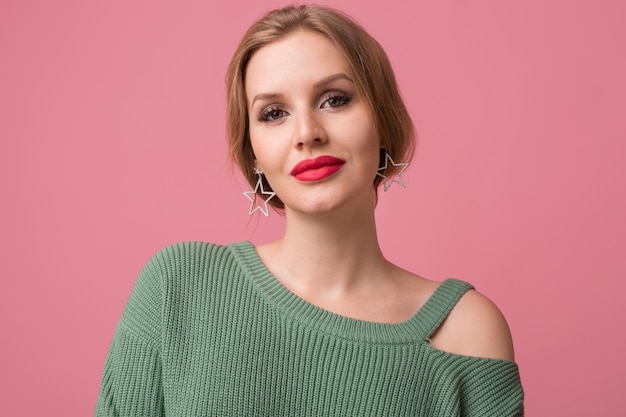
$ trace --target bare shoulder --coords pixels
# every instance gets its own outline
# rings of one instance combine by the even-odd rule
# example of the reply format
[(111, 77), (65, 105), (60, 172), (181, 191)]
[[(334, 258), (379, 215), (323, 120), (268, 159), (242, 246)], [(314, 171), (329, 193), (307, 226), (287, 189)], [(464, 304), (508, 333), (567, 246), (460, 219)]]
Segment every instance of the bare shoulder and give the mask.
[(452, 353), (464, 355), (514, 361), (514, 349), (510, 330), (505, 318), (497, 306), (485, 296), (474, 290), (465, 293), (443, 323), (431, 337), (432, 343), (438, 349)]

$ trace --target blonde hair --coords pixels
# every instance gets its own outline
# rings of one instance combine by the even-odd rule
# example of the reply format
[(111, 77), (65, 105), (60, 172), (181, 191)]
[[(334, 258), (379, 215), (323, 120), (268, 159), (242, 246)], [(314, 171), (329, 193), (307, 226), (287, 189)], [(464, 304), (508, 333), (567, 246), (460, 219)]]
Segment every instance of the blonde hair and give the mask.
[[(413, 124), (399, 92), (392, 67), (386, 54), (380, 44), (358, 24), (342, 12), (325, 7), (308, 5), (289, 6), (269, 12), (248, 29), (236, 50), (227, 70), (226, 82), (227, 94), (227, 132), (232, 160), (239, 166), (248, 182), (253, 186), (258, 182), (254, 169), (254, 155), (249, 136), (249, 126), (245, 83), (246, 69), (249, 61), (254, 53), (264, 46), (281, 39), (298, 29), (309, 30), (321, 34), (331, 40), (346, 60), (352, 74), (357, 91), (369, 106), (382, 146), (394, 161), (408, 161), (412, 158), (415, 146), (415, 136)], [(268, 202), (276, 208), (281, 209), (285, 207), (277, 195)], [(399, 169), (390, 165), (384, 175), (393, 175)], [(374, 186), (376, 190), (382, 179), (379, 175), (375, 177)], [(271, 188), (264, 178), (266, 191)]]

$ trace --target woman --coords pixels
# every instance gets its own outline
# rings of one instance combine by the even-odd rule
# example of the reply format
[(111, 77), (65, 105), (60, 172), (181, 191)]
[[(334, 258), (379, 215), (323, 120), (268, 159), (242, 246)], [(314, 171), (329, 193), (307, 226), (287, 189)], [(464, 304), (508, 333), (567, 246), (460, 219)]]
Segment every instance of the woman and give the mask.
[(256, 247), (246, 241), (222, 247), (204, 243), (186, 243), (165, 248), (151, 259), (141, 273), (115, 335), (105, 367), (96, 415), (267, 416), (521, 416), (523, 396), (508, 326), (497, 308), (468, 284), (453, 279), (437, 284), (387, 262), (378, 245), (374, 215), (378, 186), (403, 185), (402, 173), (413, 151), (413, 128), (384, 51), (362, 28), (341, 13), (321, 7), (297, 6), (271, 12), (247, 31), (228, 69), (228, 126), (232, 155), (252, 186), (250, 213), (260, 210), (267, 214), (267, 204), (285, 212), (286, 232), (278, 241)]

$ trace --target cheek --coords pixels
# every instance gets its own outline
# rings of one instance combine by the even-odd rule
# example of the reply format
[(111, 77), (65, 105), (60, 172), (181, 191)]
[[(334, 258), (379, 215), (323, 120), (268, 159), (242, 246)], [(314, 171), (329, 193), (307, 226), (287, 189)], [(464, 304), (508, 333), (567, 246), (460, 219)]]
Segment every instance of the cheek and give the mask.
[(381, 142), (372, 123), (361, 123), (354, 126), (361, 126), (361, 128), (353, 132), (358, 141), (358, 145), (362, 153), (370, 157), (378, 162), (381, 146)]
[(371, 113), (362, 105), (353, 116), (353, 117), (349, 124), (352, 134), (361, 142), (363, 146), (371, 146), (380, 147), (381, 142), (373, 119)]
[(254, 157), (254, 164), (256, 168), (259, 168), (268, 173), (275, 167), (279, 158), (279, 150), (272, 146), (272, 141), (268, 141), (263, 138), (256, 137), (251, 133), (251, 141), (250, 141)]

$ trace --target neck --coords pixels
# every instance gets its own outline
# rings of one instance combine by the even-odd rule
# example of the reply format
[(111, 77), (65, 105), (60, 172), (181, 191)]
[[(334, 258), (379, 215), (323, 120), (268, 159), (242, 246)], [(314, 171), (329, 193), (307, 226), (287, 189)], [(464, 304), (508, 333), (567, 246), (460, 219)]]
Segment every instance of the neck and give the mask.
[(377, 238), (374, 213), (374, 200), (370, 206), (348, 211), (350, 213), (328, 213), (312, 215), (286, 211), (286, 231), (282, 239), (260, 248), (259, 254), (272, 273), (285, 285), (296, 292), (321, 292), (346, 293), (364, 288), (375, 277), (384, 276), (383, 272), (389, 265), (382, 255)]

